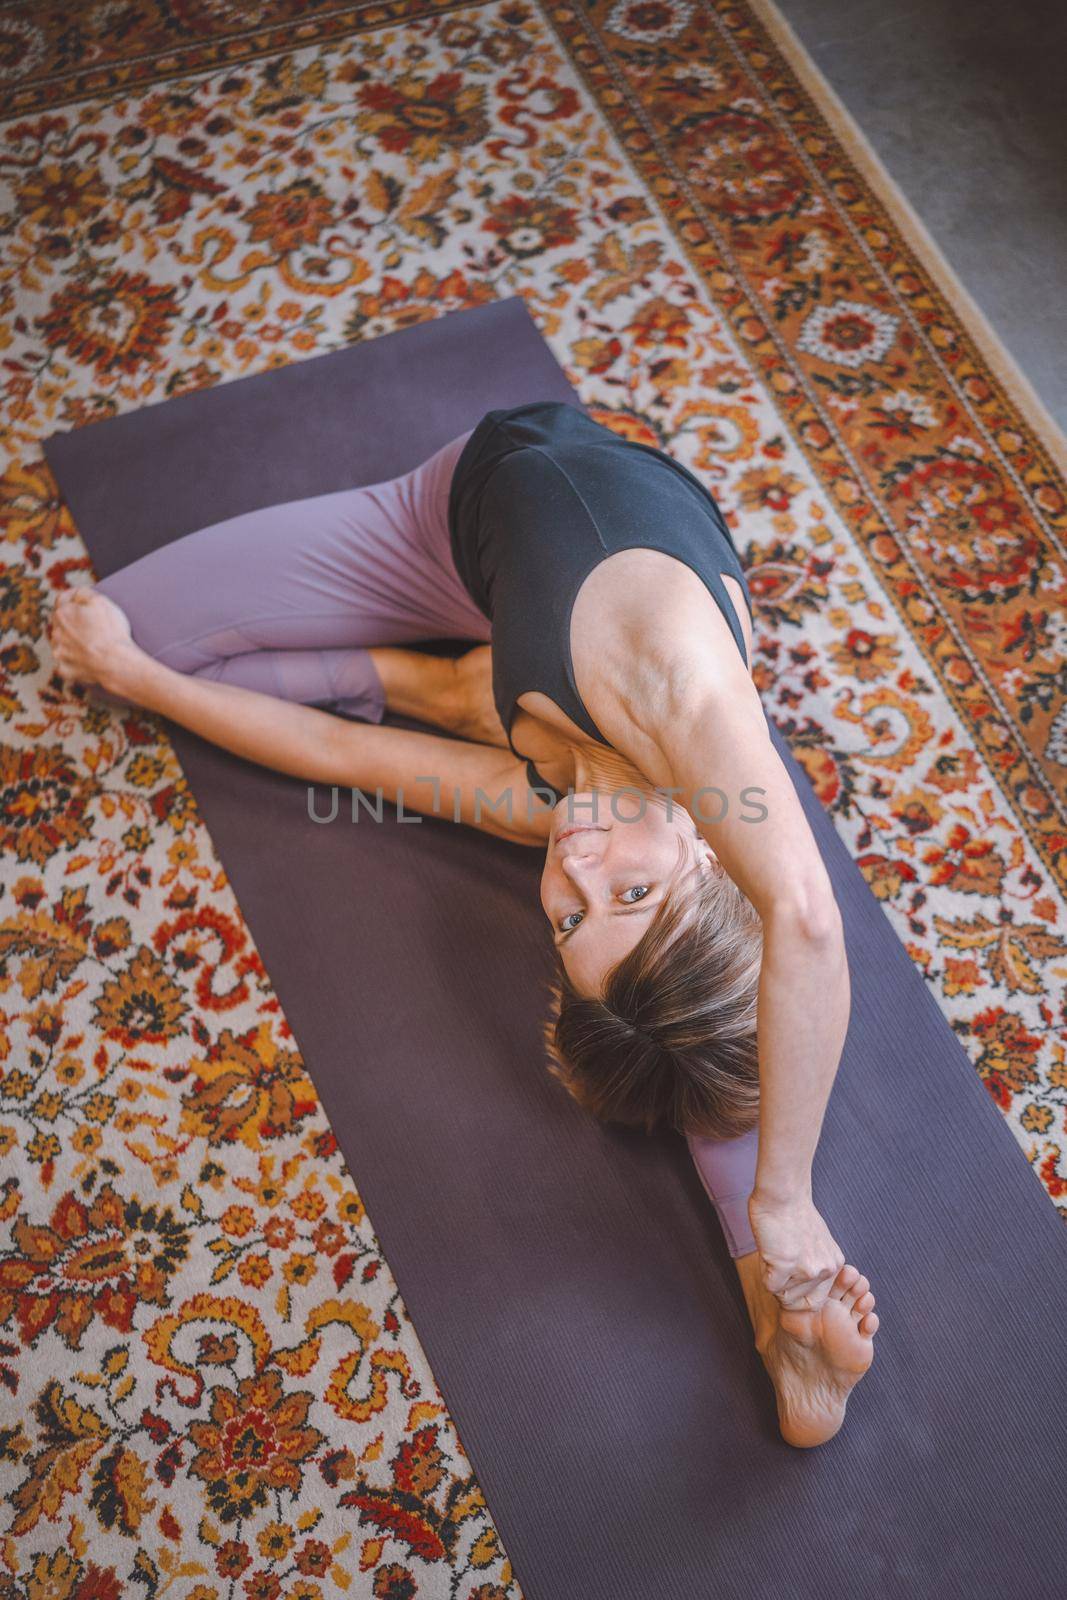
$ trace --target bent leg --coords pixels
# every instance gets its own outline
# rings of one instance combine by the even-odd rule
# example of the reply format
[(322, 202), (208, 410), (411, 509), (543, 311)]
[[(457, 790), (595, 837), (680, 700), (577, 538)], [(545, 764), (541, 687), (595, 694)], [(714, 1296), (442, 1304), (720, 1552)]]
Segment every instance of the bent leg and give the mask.
[(221, 657), (196, 670), (196, 676), (244, 688), (305, 705), (326, 705), (365, 721), (380, 722), (386, 710), (386, 694), (369, 649), (336, 649), (326, 650), (254, 650)]
[(367, 649), (440, 637), (488, 640), (490, 624), (464, 589), (452, 562), (447, 523), (447, 500), (452, 470), (468, 435), (460, 435), (412, 471), (396, 479), (252, 511), (200, 529), (128, 565), (97, 586), (127, 614), (136, 644), (168, 666), (299, 702), (331, 704), (369, 720), (381, 720), (385, 696)]
[(720, 1139), (686, 1134), (689, 1150), (704, 1187), (716, 1211), (732, 1257), (736, 1259), (755, 1251), (756, 1245), (749, 1220), (747, 1202), (754, 1188), (758, 1147), (758, 1129), (733, 1139)]

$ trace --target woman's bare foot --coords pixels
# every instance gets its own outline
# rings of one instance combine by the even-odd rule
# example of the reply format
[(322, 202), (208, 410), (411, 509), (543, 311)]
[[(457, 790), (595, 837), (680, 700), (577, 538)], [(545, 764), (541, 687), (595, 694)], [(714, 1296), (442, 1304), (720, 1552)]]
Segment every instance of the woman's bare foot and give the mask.
[(492, 653), (490, 645), (479, 645), (451, 661), (457, 696), (455, 720), (457, 731), (465, 738), (482, 743), (508, 748), (507, 737), (495, 706), (492, 683)]
[(869, 1369), (874, 1355), (873, 1337), (879, 1325), (868, 1280), (851, 1264), (842, 1266), (822, 1307), (816, 1312), (786, 1311), (761, 1282), (757, 1252), (736, 1260), (756, 1336), (756, 1344), (775, 1389), (781, 1433), (788, 1443), (805, 1449), (826, 1442), (841, 1429), (849, 1393)]

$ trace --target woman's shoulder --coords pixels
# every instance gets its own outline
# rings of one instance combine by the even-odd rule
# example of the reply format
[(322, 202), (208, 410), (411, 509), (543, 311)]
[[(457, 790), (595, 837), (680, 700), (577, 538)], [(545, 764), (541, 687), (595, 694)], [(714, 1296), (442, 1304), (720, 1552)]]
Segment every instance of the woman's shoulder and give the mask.
[(496, 409), (486, 413), (483, 422), (505, 437), (514, 445), (540, 444), (558, 437), (565, 437), (590, 428), (600, 429), (587, 414), (576, 397), (574, 402), (550, 399), (526, 402), (513, 407)]
[(485, 413), (473, 431), (456, 465), (453, 478), (454, 490), (469, 486), (480, 492), (492, 481), (496, 489), (504, 493), (527, 480), (529, 474), (566, 455), (576, 436), (575, 428), (584, 421), (588, 427), (596, 427), (577, 406), (560, 401), (535, 401), (508, 408), (498, 408)]

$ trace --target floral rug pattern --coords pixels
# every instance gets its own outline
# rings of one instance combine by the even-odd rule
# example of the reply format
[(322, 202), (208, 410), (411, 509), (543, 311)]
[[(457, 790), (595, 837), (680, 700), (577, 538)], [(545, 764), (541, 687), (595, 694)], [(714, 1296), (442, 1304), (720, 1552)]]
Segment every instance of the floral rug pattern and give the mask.
[(521, 1600), (518, 1580), (161, 724), (96, 704), (52, 680), (44, 627), (56, 592), (92, 578), (87, 556), (40, 454), (47, 434), (509, 294), (520, 294), (594, 415), (614, 429), (674, 451), (711, 485), (734, 527), (757, 605), (757, 678), (766, 701), (1051, 1198), (1067, 1212), (1064, 890), (1067, 705), (1063, 481), (752, 12), (725, 0), (595, 0), (581, 8), (516, 0), (447, 8), (410, 0), (350, 7), (305, 0), (96, 0), (78, 7), (49, 1), (0, 11), (0, 589), (0, 839), (5, 867), (0, 905), (0, 1448), (7, 1522), (0, 1539), (0, 1598), (369, 1596), (384, 1600)]

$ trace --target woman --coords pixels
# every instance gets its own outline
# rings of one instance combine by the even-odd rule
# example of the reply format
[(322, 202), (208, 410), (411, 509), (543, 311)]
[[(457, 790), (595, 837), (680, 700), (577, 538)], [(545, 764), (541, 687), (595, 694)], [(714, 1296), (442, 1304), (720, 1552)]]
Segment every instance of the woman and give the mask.
[[(96, 585), (59, 596), (51, 636), (60, 674), (164, 715), (238, 755), (311, 781), (376, 790), (414, 810), (438, 811), (507, 839), (547, 848), (540, 892), (559, 960), (556, 1016), (545, 1029), (552, 1070), (579, 1102), (605, 1118), (650, 1128), (664, 1122), (685, 1135), (737, 1266), (760, 1352), (775, 1387), (783, 1437), (801, 1447), (820, 1443), (840, 1429), (848, 1393), (870, 1364), (878, 1321), (868, 1283), (844, 1258), (811, 1198), (811, 1165), (847, 1025), (850, 992), (840, 919), (827, 875), (791, 781), (773, 747), (750, 671), (752, 636), (748, 585), (719, 507), (695, 477), (665, 453), (618, 437), (572, 405), (544, 402), (493, 412), (411, 472), (391, 481), (250, 512), (176, 540)], [(480, 644), (458, 660), (402, 647), (444, 637)], [(375, 725), (389, 710), (435, 724), (456, 738)]]

